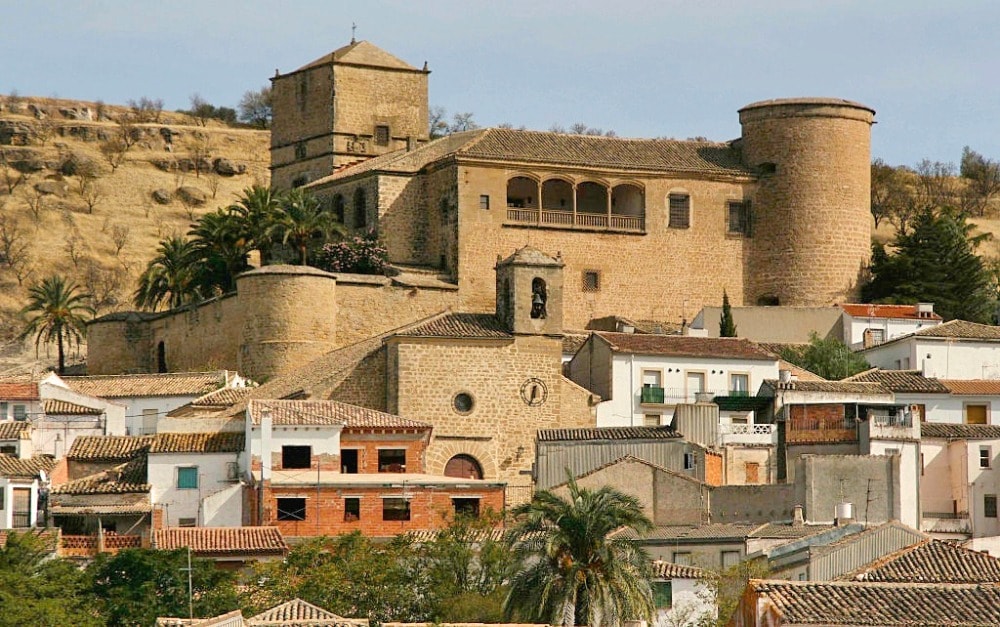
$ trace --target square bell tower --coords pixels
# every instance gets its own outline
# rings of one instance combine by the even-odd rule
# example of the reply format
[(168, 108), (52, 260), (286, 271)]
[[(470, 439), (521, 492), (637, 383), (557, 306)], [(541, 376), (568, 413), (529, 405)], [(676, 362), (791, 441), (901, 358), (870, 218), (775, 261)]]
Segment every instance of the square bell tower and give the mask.
[(504, 260), (498, 256), (496, 267), (496, 316), (510, 332), (516, 335), (534, 335), (561, 336), (563, 331), (563, 272), (564, 264), (559, 254), (554, 258), (526, 245)]

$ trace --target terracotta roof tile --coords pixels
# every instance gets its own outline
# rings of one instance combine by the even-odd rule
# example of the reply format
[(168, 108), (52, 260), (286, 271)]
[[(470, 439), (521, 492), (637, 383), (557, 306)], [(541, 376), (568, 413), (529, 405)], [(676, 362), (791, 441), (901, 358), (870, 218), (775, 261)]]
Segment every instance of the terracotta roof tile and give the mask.
[(105, 412), (102, 409), (91, 407), (56, 399), (47, 399), (43, 401), (43, 411), (48, 415), (99, 415)]
[(916, 304), (840, 304), (841, 308), (852, 317), (927, 320), (940, 321), (944, 319), (940, 315), (933, 313), (928, 317), (919, 317)]
[(687, 579), (700, 579), (706, 575), (704, 569), (693, 566), (677, 564), (660, 560), (655, 560), (652, 562), (653, 578), (668, 579), (680, 578)]
[(559, 258), (555, 258), (530, 245), (525, 245), (518, 249), (513, 253), (499, 262), (500, 265), (525, 265), (534, 266), (563, 267), (564, 263)]
[(738, 359), (777, 362), (777, 357), (749, 340), (738, 338), (715, 338), (650, 334), (595, 332), (595, 334), (607, 341), (615, 352), (654, 355)]
[(807, 537), (816, 534), (825, 532), (835, 528), (835, 525), (817, 525), (813, 524), (805, 525), (795, 525), (787, 523), (767, 523), (748, 535), (748, 537), (757, 538), (784, 539), (794, 539)]
[(1000, 439), (1000, 425), (951, 424), (945, 423), (923, 422), (921, 426), (921, 438), (960, 439)]
[(890, 344), (908, 340), (912, 338), (928, 338), (953, 339), (986, 342), (993, 342), (1000, 341), (1000, 326), (988, 325), (959, 320), (953, 320), (920, 330), (913, 333), (893, 338), (881, 344), (862, 351), (875, 350)]
[(894, 583), (830, 582), (826, 583), (752, 580), (749, 585), (759, 596), (768, 599), (784, 624), (798, 624), (876, 626), (888, 627), (920, 625), (924, 627), (987, 626), (1000, 624), (1000, 587), (987, 585)]
[(878, 383), (895, 393), (949, 393), (949, 388), (936, 378), (925, 377), (919, 370), (885, 370), (878, 368), (873, 368), (847, 378), (843, 381)]
[(341, 47), (295, 70), (296, 72), (332, 63), (344, 63), (402, 70), (419, 71), (412, 66), (368, 41), (353, 41), (349, 44)]
[(7, 401), (28, 401), (39, 400), (39, 392), (37, 383), (0, 383), (0, 400)]
[(244, 451), (245, 434), (238, 432), (219, 432), (217, 433), (161, 433), (154, 436), (149, 450), (150, 454), (165, 453), (231, 453)]
[(191, 405), (195, 406), (216, 407), (228, 407), (233, 405), (248, 398), (252, 389), (248, 387), (238, 387), (238, 388), (226, 387), (210, 392), (192, 401)]
[(208, 372), (85, 376), (79, 377), (64, 377), (63, 379), (71, 389), (86, 395), (103, 398), (174, 396), (199, 396), (224, 386), (226, 382), (226, 371), (221, 371)]
[(0, 424), (0, 440), (13, 440), (20, 439), (22, 434), (29, 433), (31, 428), (29, 423), (25, 421), (2, 421)]
[(879, 383), (875, 382), (835, 381), (814, 381), (794, 380), (784, 383), (774, 379), (768, 379), (763, 382), (775, 390), (784, 389), (805, 392), (822, 392), (864, 395), (868, 394), (881, 395), (890, 395), (891, 391)]
[(66, 457), (71, 460), (86, 461), (103, 461), (107, 462), (120, 461), (129, 461), (139, 450), (150, 448), (154, 436), (78, 436), (74, 441)]
[(249, 556), (256, 555), (282, 555), (288, 552), (288, 547), (279, 529), (275, 527), (202, 527), (168, 528), (155, 531), (153, 539), (154, 546), (159, 549), (170, 550), (188, 547), (197, 555), (240, 554)]
[(394, 337), (426, 337), (492, 339), (508, 339), (513, 337), (493, 314), (449, 313), (440, 316), (423, 324), (408, 328), (395, 334)]
[(116, 516), (145, 514), (152, 511), (152, 506), (147, 502), (139, 501), (125, 504), (104, 504), (100, 503), (67, 505), (59, 504), (52, 504), (49, 511), (54, 515), (86, 516), (105, 515)]
[(13, 455), (0, 454), (0, 476), (11, 478), (31, 478), (37, 476), (40, 471), (50, 472), (55, 465), (55, 459), (47, 455), (40, 455), (25, 459), (21, 459)]
[(73, 495), (149, 493), (151, 487), (147, 480), (147, 457), (145, 449), (140, 449), (134, 453), (132, 458), (128, 461), (112, 468), (99, 471), (54, 487), (53, 494)]
[(1000, 395), (1000, 380), (941, 380), (941, 382), (952, 394), (965, 395)]
[(344, 425), (345, 429), (377, 428), (430, 430), (433, 425), (408, 419), (395, 415), (337, 401), (307, 400), (262, 400), (256, 399), (250, 401), (248, 408), (253, 424), (260, 424), (261, 413), (265, 408), (271, 410), (273, 425)]
[(860, 581), (883, 582), (958, 583), (1000, 583), (1000, 560), (982, 552), (975, 551), (937, 540), (927, 540), (902, 549), (842, 578)]
[(606, 427), (563, 429), (544, 429), (537, 432), (537, 441), (585, 441), (651, 439), (675, 439), (684, 437), (670, 426), (647, 427)]
[(741, 524), (713, 523), (699, 526), (658, 526), (648, 533), (641, 535), (636, 534), (633, 530), (626, 530), (625, 536), (649, 541), (656, 540), (668, 540), (675, 541), (690, 540), (694, 541), (713, 540), (742, 540), (761, 525), (757, 524)]
[[(300, 599), (295, 599), (281, 605), (274, 607), (248, 619), (246, 624), (254, 627), (273, 626), (297, 626), (301, 624), (316, 625), (353, 625), (350, 621)], [(306, 624), (301, 621), (308, 621)]]

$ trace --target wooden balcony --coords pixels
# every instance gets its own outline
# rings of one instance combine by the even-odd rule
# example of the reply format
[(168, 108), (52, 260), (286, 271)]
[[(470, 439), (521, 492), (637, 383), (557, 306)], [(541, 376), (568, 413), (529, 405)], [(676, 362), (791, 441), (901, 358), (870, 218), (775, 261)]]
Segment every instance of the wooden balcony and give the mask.
[(645, 216), (620, 215), (612, 213), (608, 214), (587, 213), (568, 211), (561, 209), (543, 209), (508, 207), (506, 224), (512, 226), (533, 226), (539, 228), (545, 228), (632, 233), (645, 233)]

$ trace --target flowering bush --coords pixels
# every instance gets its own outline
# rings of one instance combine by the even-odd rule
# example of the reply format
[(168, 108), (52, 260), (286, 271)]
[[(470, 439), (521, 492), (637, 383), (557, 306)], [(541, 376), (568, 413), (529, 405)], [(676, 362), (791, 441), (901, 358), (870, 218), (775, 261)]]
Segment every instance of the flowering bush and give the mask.
[(373, 230), (362, 236), (357, 235), (340, 242), (325, 244), (316, 256), (316, 266), (325, 271), (364, 274), (382, 274), (388, 261), (387, 250)]

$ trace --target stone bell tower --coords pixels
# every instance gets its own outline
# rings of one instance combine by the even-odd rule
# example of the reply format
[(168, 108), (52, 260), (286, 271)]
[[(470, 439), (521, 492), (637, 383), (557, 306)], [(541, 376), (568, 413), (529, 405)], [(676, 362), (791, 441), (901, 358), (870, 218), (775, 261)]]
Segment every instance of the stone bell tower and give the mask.
[(525, 246), (504, 260), (498, 256), (496, 268), (496, 315), (509, 331), (516, 335), (540, 335), (557, 336), (562, 334), (563, 314), (563, 262), (560, 255), (553, 258), (530, 246)]

